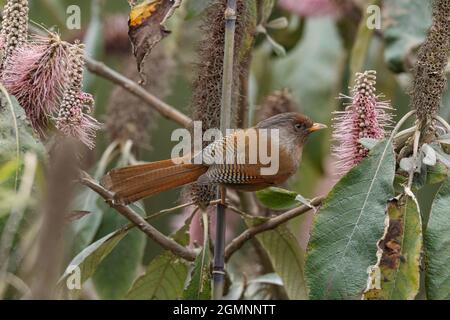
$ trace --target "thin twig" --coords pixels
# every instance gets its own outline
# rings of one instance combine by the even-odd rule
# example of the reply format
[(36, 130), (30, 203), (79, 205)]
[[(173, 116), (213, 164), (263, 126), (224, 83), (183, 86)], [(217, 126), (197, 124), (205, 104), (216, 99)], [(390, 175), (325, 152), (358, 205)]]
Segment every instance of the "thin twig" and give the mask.
[(166, 209), (161, 210), (144, 218), (147, 222), (168, 213), (193, 205), (195, 205), (195, 202), (188, 202), (190, 203), (181, 204), (181, 205)]
[[(85, 60), (86, 68), (92, 73), (104, 78), (122, 87), (131, 93), (140, 98), (163, 116), (176, 122), (186, 128), (190, 128), (193, 122), (189, 117), (145, 90), (144, 88), (134, 81), (124, 76), (101, 62), (87, 56), (86, 55)], [(36, 26), (30, 25), (29, 29), (30, 32), (42, 35), (46, 35), (47, 32)]]
[(238, 214), (245, 219), (252, 220), (259, 218), (259, 217), (249, 214), (231, 205), (227, 204), (225, 204), (226, 208)]
[(118, 212), (135, 225), (149, 237), (165, 249), (182, 258), (189, 261), (194, 261), (196, 257), (195, 252), (182, 246), (173, 240), (163, 234), (156, 229), (137, 213), (129, 207), (119, 204), (113, 202), (113, 194), (109, 191), (105, 189), (89, 176), (87, 173), (83, 172), (80, 181), (81, 183), (100, 195), (108, 204), (112, 208)]
[(446, 120), (440, 116), (437, 115), (435, 118), (444, 126), (448, 133), (450, 133), (450, 126)]
[(97, 61), (89, 57), (85, 57), (86, 66), (89, 71), (110, 81), (120, 86), (140, 98), (163, 116), (176, 122), (186, 128), (190, 128), (192, 125), (192, 119), (148, 92), (140, 85), (107, 66), (102, 62)]
[[(292, 219), (311, 210), (310, 206), (303, 205), (296, 208), (290, 210), (278, 216), (274, 217), (263, 223), (254, 226), (249, 228), (239, 235), (239, 236), (232, 240), (225, 250), (225, 261), (228, 261), (231, 256), (244, 245), (247, 241), (251, 239), (257, 235), (263, 232), (274, 229)], [(311, 203), (314, 206), (319, 206), (323, 201), (325, 197), (317, 197), (312, 200)]]
[(421, 134), (421, 133), (422, 132), (417, 129), (415, 132), (414, 136), (413, 149), (413, 154), (412, 158), (413, 160), (413, 164), (410, 170), (409, 174), (407, 186), (410, 190), (412, 185), (414, 177), (414, 174), (417, 168), (418, 156), (418, 151)]

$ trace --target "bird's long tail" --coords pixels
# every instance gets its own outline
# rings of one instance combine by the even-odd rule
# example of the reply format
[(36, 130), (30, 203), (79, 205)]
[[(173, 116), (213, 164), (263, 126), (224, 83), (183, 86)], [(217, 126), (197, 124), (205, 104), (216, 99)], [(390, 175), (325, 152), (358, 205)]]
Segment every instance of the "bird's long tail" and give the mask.
[(172, 159), (130, 166), (112, 170), (102, 178), (101, 185), (108, 189), (114, 193), (114, 200), (122, 204), (128, 204), (164, 191), (178, 187), (196, 181), (201, 175), (207, 171), (207, 167), (201, 164), (175, 163)]

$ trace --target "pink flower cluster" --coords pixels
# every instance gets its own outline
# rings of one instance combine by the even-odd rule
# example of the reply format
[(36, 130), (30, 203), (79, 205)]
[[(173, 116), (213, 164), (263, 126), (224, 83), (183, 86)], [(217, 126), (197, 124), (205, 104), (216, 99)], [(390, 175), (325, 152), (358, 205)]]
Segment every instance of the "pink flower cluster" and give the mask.
[(40, 37), (36, 36), (32, 41), (16, 49), (14, 53), (5, 65), (3, 73), (3, 83), (10, 94), (14, 95), (24, 109), (33, 127), (41, 136), (45, 136), (45, 130), (48, 125), (48, 116), (57, 111), (59, 107), (60, 98), (63, 94), (67, 76), (66, 73), (69, 55), (68, 54), (68, 44), (63, 42), (56, 36), (49, 38)]
[(91, 112), (94, 102), (92, 96), (82, 91), (82, 87), (84, 60), (84, 47), (78, 43), (72, 44), (61, 40), (57, 34), (50, 33), (46, 36), (35, 36), (28, 40), (28, 17), (29, 7), (28, 0), (7, 0), (3, 9), (0, 36), (0, 79), (9, 93), (15, 97), (23, 108), (33, 128), (44, 139), (49, 128), (49, 121), (57, 114), (57, 122), (56, 126), (63, 134), (74, 137), (85, 144), (90, 148), (94, 147), (95, 132), (100, 128), (99, 122), (87, 114)]
[(65, 94), (65, 96), (58, 114), (56, 126), (64, 135), (74, 137), (83, 143), (91, 149), (95, 147), (94, 140), (96, 135), (96, 131), (101, 128), (100, 126), (96, 119), (95, 119), (88, 114), (93, 106), (94, 101), (91, 94), (71, 89)]
[(337, 0), (280, 0), (279, 5), (284, 9), (298, 15), (303, 16), (327, 16), (325, 15), (334, 16), (339, 16), (342, 12), (342, 8), (337, 4)]
[(10, 57), (4, 67), (2, 74), (2, 81), (9, 93), (15, 96), (20, 104), (24, 109), (32, 126), (41, 137), (45, 137), (51, 119), (57, 114), (56, 128), (66, 135), (73, 137), (92, 149), (94, 145), (95, 133), (100, 127), (99, 123), (87, 113), (92, 112), (94, 100), (91, 95), (82, 92), (82, 75), (84, 64), (84, 47), (79, 44), (70, 44), (61, 40), (58, 35), (52, 34), (48, 37), (36, 36), (25, 44), (17, 48)]
[(376, 85), (376, 71), (371, 70), (357, 74), (356, 81), (351, 97), (341, 95), (341, 97), (350, 100), (344, 111), (337, 111), (334, 119), (333, 132), (333, 139), (336, 144), (333, 148), (333, 154), (337, 160), (336, 165), (338, 173), (342, 175), (346, 173), (368, 155), (368, 150), (359, 142), (361, 138), (381, 139), (385, 137), (387, 128), (392, 124), (392, 116), (389, 110), (393, 110), (388, 101), (380, 101), (380, 96), (376, 94), (375, 83)]
[(84, 62), (84, 46), (76, 42), (70, 49), (69, 71), (68, 78), (68, 86), (63, 96), (63, 100), (60, 107), (57, 119), (56, 127), (64, 134), (75, 138), (82, 142), (87, 146), (92, 149), (94, 146), (95, 133), (100, 127), (99, 123), (89, 115), (95, 102), (91, 95), (82, 91), (82, 86)]

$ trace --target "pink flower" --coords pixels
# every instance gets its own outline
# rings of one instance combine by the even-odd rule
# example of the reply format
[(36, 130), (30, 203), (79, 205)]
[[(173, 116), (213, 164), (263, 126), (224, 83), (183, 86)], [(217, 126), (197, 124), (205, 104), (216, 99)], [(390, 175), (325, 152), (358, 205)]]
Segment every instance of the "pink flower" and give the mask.
[(334, 16), (339, 16), (342, 12), (342, 7), (337, 4), (337, 0), (280, 0), (279, 5), (284, 9), (298, 15), (303, 16), (323, 16), (327, 15)]
[(343, 175), (360, 162), (363, 158), (367, 156), (368, 150), (358, 141), (362, 138), (383, 139), (386, 134), (386, 130), (392, 122), (392, 115), (387, 111), (392, 109), (389, 102), (384, 102), (379, 100), (380, 96), (377, 96), (375, 87), (376, 81), (376, 71), (372, 70), (357, 74), (356, 82), (352, 92), (352, 97), (341, 95), (341, 98), (350, 99), (351, 101), (343, 111), (333, 112), (337, 115), (334, 122), (333, 140), (337, 143), (333, 150), (333, 154), (337, 159), (336, 166), (339, 175)]
[(68, 67), (69, 71), (68, 78), (69, 85), (64, 94), (63, 100), (60, 107), (58, 116), (56, 126), (64, 135), (72, 137), (84, 143), (88, 148), (93, 149), (95, 145), (94, 140), (96, 135), (96, 131), (100, 129), (100, 123), (88, 114), (91, 113), (94, 103), (93, 96), (82, 91), (82, 87), (84, 60), (84, 45), (76, 43), (70, 47), (70, 59)]
[(2, 78), (4, 84), (9, 93), (15, 96), (20, 104), (24, 109), (34, 129), (43, 137), (48, 124), (48, 117), (58, 109), (60, 98), (63, 94), (67, 79), (67, 68), (69, 53), (68, 44), (60, 40), (58, 36), (55, 35), (50, 38), (39, 37), (35, 37), (33, 41), (17, 48), (14, 53), (8, 60), (5, 66)]
[(64, 135), (76, 138), (78, 140), (87, 146), (88, 148), (93, 149), (95, 145), (94, 140), (96, 136), (96, 131), (100, 128), (100, 124), (94, 118), (87, 114), (91, 112), (94, 101), (90, 94), (70, 89), (66, 93), (57, 118), (56, 126)]

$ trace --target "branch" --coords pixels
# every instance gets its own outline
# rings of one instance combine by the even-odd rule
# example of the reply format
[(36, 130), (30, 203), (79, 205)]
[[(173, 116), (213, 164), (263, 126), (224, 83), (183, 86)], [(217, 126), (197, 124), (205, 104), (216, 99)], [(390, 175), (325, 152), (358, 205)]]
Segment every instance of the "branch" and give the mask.
[(195, 252), (181, 245), (163, 234), (151, 225), (135, 211), (128, 207), (120, 204), (114, 203), (112, 193), (101, 186), (91, 177), (86, 172), (82, 172), (82, 177), (80, 178), (80, 182), (98, 194), (107, 202), (110, 207), (114, 209), (135, 225), (149, 237), (165, 249), (182, 258), (189, 261), (194, 261), (196, 257)]
[[(249, 240), (253, 238), (257, 235), (263, 232), (274, 229), (292, 219), (296, 217), (309, 211), (311, 208), (305, 205), (303, 205), (288, 211), (265, 222), (254, 226), (249, 228), (242, 233), (237, 237), (232, 240), (225, 250), (225, 259), (227, 262), (232, 255), (238, 250)], [(317, 206), (321, 205), (325, 197), (317, 197), (311, 201), (312, 206)]]
[(166, 118), (174, 121), (186, 128), (190, 128), (192, 125), (192, 119), (156, 97), (147, 91), (137, 83), (129, 79), (118, 72), (110, 68), (103, 63), (95, 60), (89, 57), (85, 57), (86, 66), (89, 71), (110, 81), (122, 87), (143, 100), (145, 102)]
[[(106, 79), (120, 86), (140, 98), (163, 116), (178, 123), (182, 126), (189, 129), (192, 125), (192, 119), (148, 92), (141, 86), (137, 83), (109, 67), (102, 62), (98, 61), (86, 56), (85, 59), (85, 65), (90, 72)], [(47, 33), (39, 27), (31, 25), (30, 24), (29, 29), (30, 32), (42, 35), (46, 35)]]

